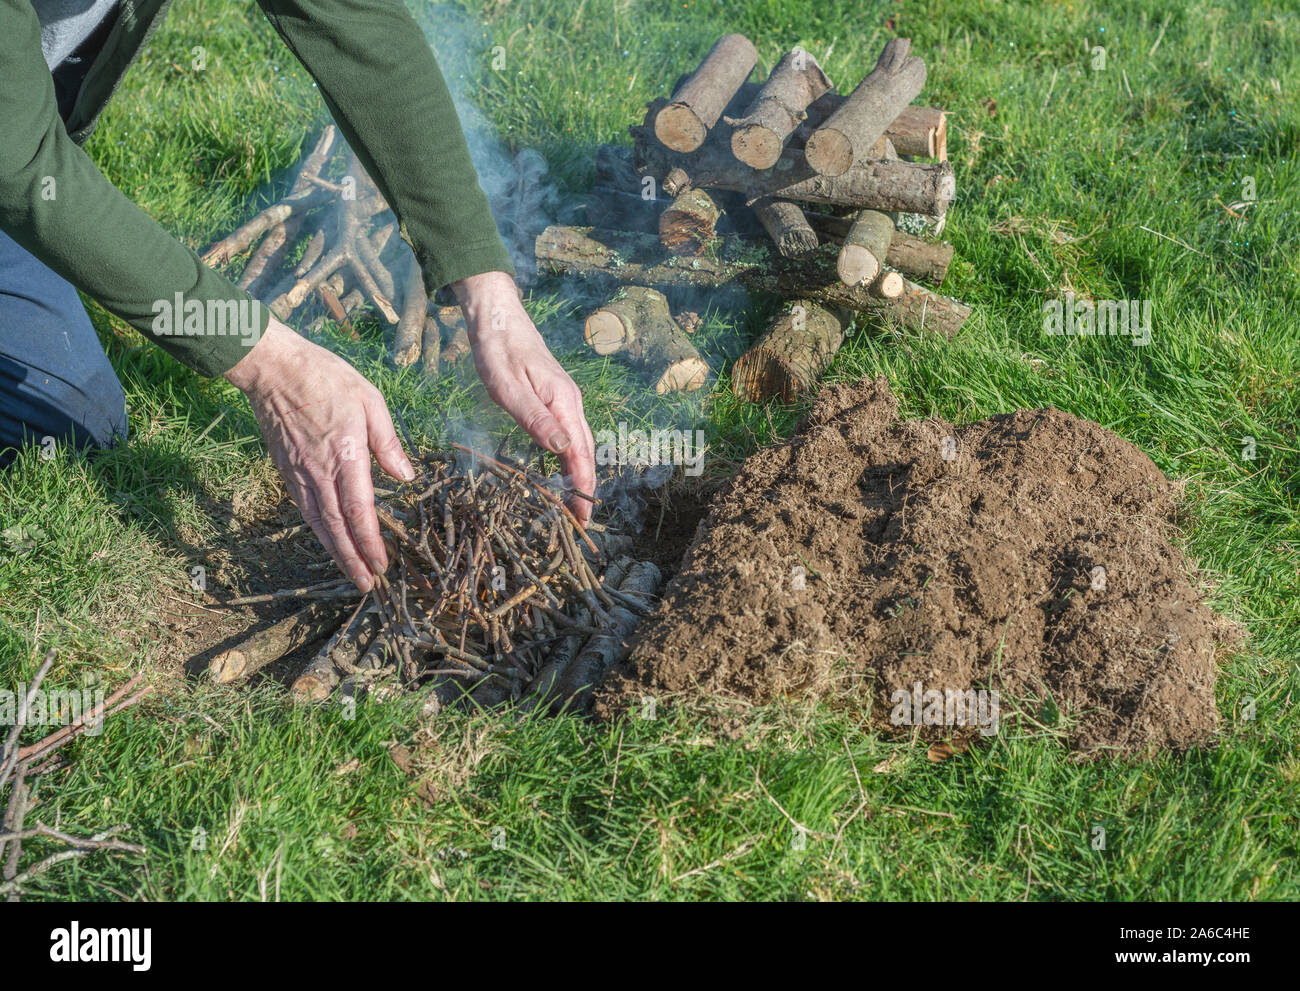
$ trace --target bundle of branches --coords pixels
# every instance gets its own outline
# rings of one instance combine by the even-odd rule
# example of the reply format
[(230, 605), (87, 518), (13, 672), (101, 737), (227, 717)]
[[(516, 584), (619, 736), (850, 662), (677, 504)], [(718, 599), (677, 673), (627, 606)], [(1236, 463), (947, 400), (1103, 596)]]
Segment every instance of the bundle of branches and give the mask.
[(523, 707), (586, 708), (593, 683), (628, 651), (627, 641), (658, 588), (661, 576), (653, 564), (628, 558), (629, 538), (583, 527), (541, 473), (500, 454), (493, 457), (453, 444), (462, 457), (447, 453), (421, 458), (422, 474), (377, 509), (390, 553), (390, 568), (340, 622), (339, 586), (300, 591), (320, 599), (212, 661), (213, 678), (224, 683), (244, 677), (299, 646), (333, 632), (293, 682), (292, 693), (301, 700), (322, 701), (337, 690), (349, 695), (383, 680), (417, 687), (434, 682), (434, 697), (444, 702), (460, 699), (485, 707), (516, 699)]
[[(952, 248), (901, 228), (939, 234), (956, 189), (947, 158), (945, 113), (910, 105), (925, 83), (925, 67), (904, 38), (887, 43), (873, 71), (847, 96), (840, 95), (813, 56), (798, 46), (783, 57), (763, 84), (746, 82), (758, 59), (752, 43), (733, 33), (720, 39), (693, 74), (679, 78), (670, 98), (651, 101), (644, 122), (629, 128), (634, 141), (630, 154), (606, 145), (597, 152), (595, 187), (569, 218), (577, 223), (549, 228), (535, 242), (539, 265), (550, 272), (597, 275), (629, 287), (587, 321), (587, 340), (596, 350), (638, 340), (638, 320), (645, 342), (662, 342), (665, 350), (642, 361), (662, 391), (661, 367), (683, 358), (680, 336), (669, 333), (653, 292), (670, 287), (716, 287), (734, 279), (752, 291), (777, 294), (792, 304), (776, 315), (754, 351), (743, 358), (732, 385), (742, 399), (793, 398), (812, 388), (842, 340), (852, 311), (867, 312), (897, 326), (956, 333), (970, 309), (910, 280), (942, 284), (952, 258)], [(757, 236), (771, 241), (778, 258), (732, 242)], [(687, 389), (703, 382), (703, 375), (669, 378)]]
[(237, 284), (268, 305), (280, 320), (305, 322), (309, 333), (317, 333), (328, 317), (356, 338), (353, 322), (367, 303), (393, 331), (391, 354), (395, 364), (406, 366), (421, 360), (426, 372), (436, 371), (440, 357), (449, 365), (468, 352), (468, 339), (459, 307), (436, 307), (431, 301), (415, 254), (399, 234), (398, 223), (384, 197), (351, 150), (342, 146), (332, 125), (326, 127), (287, 195), (205, 250), (201, 260), (216, 267), (252, 250)]

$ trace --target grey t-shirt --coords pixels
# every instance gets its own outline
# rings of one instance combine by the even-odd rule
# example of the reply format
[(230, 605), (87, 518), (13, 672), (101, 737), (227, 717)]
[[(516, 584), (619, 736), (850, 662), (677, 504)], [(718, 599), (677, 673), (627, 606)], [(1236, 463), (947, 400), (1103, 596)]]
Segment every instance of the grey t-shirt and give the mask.
[(118, 0), (31, 0), (41, 25), (42, 47), (45, 60), (51, 70), (63, 63), (79, 46), (89, 38), (117, 4)]

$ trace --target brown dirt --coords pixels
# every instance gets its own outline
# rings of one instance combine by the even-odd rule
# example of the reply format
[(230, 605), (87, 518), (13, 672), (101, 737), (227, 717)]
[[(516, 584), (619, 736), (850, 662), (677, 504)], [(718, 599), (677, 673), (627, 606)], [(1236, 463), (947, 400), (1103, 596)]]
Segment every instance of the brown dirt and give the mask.
[[(187, 547), (187, 559), (202, 561), (207, 569), (208, 592), (196, 601), (170, 596), (155, 609), (161, 628), (158, 662), (162, 667), (194, 678), (203, 674), (213, 658), (306, 604), (289, 599), (238, 607), (223, 606), (225, 600), (327, 581), (341, 576), (288, 497), (281, 492), (274, 503), (256, 502), (234, 513), (227, 507), (213, 506), (213, 518), (223, 520), (219, 534), (201, 543)], [(251, 677), (251, 685), (270, 679), (287, 685), (315, 651), (317, 643), (306, 644)]]
[(715, 484), (704, 483), (691, 486), (680, 485), (667, 491), (654, 491), (649, 494), (645, 525), (641, 532), (633, 537), (633, 555), (636, 559), (649, 561), (658, 567), (665, 581), (675, 576), (691, 543), (700, 520), (707, 514), (711, 496), (719, 487)]
[[(900, 420), (888, 385), (881, 379), (825, 389), (792, 442), (755, 454), (717, 499), (627, 662), (612, 672), (597, 694), (597, 714), (615, 716), (644, 694), (703, 692), (763, 702), (795, 694), (830, 694), (849, 686), (885, 726), (895, 690), (997, 690), (1003, 719), (1019, 709), (1041, 723), (1047, 698), (1060, 714), (1059, 729), (1078, 750), (1182, 748), (1208, 741), (1218, 725), (1213, 693), (1217, 646), (1233, 640), (1235, 627), (1209, 610), (1192, 567), (1169, 541), (1179, 491), (1138, 448), (1098, 425), (1054, 409), (1022, 410), (959, 428), (938, 420)], [(943, 726), (923, 728), (927, 737), (961, 736)]]

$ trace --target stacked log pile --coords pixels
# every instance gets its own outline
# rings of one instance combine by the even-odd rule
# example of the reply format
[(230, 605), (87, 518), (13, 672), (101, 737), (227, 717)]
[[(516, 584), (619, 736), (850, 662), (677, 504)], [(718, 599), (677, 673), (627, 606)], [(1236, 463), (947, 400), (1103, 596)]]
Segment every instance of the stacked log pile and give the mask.
[(489, 707), (513, 700), (526, 709), (586, 709), (594, 683), (630, 650), (628, 639), (658, 590), (662, 576), (653, 564), (630, 558), (631, 538), (580, 524), (565, 504), (565, 495), (596, 501), (589, 495), (554, 490), (538, 472), (498, 452), (494, 457), (452, 444), (459, 454), (434, 454), (418, 460), (420, 475), (376, 508), (391, 560), (389, 569), (360, 600), (350, 582), (342, 581), (229, 602), (228, 606), (275, 598), (309, 599), (309, 604), (213, 659), (209, 673), (218, 684), (242, 680), (301, 646), (322, 644), (292, 681), (291, 693), (300, 701), (323, 701), (337, 695), (352, 697), (383, 684), (431, 688), (430, 699)]
[(787, 301), (755, 344), (735, 365), (732, 387), (741, 399), (794, 398), (812, 389), (842, 341), (853, 312), (870, 313), (888, 325), (956, 334), (970, 308), (919, 283), (940, 286), (953, 256), (952, 246), (899, 230), (900, 218), (921, 215), (930, 234), (940, 233), (955, 192), (954, 172), (947, 158), (945, 113), (911, 104), (924, 86), (926, 71), (905, 38), (888, 42), (873, 69), (849, 95), (840, 95), (812, 55), (797, 47), (785, 55), (762, 84), (747, 81), (758, 60), (754, 46), (740, 34), (721, 37), (693, 74), (679, 78), (671, 96), (650, 102), (644, 122), (631, 127), (632, 150), (601, 146), (596, 157), (596, 186), (574, 212), (582, 223), (550, 226), (535, 241), (539, 271), (602, 278), (619, 286), (611, 301), (587, 318), (585, 340), (599, 354), (623, 353), (661, 391), (698, 389), (707, 379), (707, 366), (670, 314), (663, 291), (683, 288), (710, 289), (734, 283)]

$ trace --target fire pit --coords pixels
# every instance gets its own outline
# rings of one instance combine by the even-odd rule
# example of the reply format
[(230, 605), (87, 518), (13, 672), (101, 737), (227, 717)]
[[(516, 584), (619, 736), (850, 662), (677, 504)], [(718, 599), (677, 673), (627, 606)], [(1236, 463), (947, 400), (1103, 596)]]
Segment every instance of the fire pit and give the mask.
[(377, 510), (390, 555), (390, 570), (342, 616), (341, 604), (357, 594), (343, 583), (277, 593), (267, 597), (311, 597), (315, 601), (212, 661), (213, 680), (225, 683), (244, 678), (306, 643), (330, 636), (292, 683), (292, 695), (304, 701), (322, 701), (338, 690), (350, 695), (381, 682), (432, 687), (440, 703), (466, 700), (483, 707), (516, 700), (525, 708), (586, 709), (593, 684), (627, 653), (629, 637), (660, 585), (660, 572), (653, 564), (628, 557), (631, 538), (580, 524), (565, 503), (565, 495), (591, 499), (590, 495), (555, 490), (539, 472), (502, 454), (491, 456), (454, 444), (455, 453), (438, 453), (418, 459), (422, 472)]

